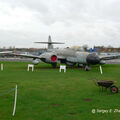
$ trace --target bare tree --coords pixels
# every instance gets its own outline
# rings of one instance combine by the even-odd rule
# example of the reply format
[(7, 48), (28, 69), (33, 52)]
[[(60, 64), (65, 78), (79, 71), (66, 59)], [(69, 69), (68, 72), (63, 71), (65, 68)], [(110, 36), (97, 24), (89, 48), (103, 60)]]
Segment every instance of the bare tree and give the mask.
[(107, 48), (112, 48), (114, 47), (110, 45), (109, 44)]

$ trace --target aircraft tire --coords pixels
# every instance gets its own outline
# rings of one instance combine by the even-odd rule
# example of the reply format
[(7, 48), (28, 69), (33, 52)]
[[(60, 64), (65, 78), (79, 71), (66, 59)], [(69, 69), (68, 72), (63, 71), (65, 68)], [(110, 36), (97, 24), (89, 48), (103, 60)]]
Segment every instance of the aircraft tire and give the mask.
[(85, 71), (89, 71), (90, 69), (90, 67), (89, 66), (85, 66)]
[(55, 63), (51, 65), (53, 66), (51, 67), (56, 68), (57, 67), (57, 63)]

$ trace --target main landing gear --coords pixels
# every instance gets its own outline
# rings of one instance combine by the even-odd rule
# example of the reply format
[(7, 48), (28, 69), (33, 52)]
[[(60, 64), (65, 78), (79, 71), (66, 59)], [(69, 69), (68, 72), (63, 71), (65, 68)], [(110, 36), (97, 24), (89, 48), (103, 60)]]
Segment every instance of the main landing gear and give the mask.
[(85, 66), (85, 71), (89, 71), (91, 69), (90, 66), (86, 65)]
[(80, 68), (84, 68), (86, 72), (87, 71), (88, 71), (92, 68), (88, 65), (78, 64), (79, 69)]
[(56, 68), (57, 67), (57, 63), (52, 63), (54, 64), (51, 64), (53, 68)]

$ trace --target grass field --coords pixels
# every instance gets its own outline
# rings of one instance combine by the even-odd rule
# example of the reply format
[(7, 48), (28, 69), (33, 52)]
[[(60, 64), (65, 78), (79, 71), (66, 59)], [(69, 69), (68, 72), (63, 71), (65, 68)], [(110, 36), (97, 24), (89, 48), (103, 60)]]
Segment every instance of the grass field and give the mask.
[[(120, 93), (112, 94), (108, 91), (109, 92), (99, 92), (99, 88), (93, 83), (92, 79), (105, 80), (113, 80), (117, 81), (116, 85), (120, 87), (120, 65), (104, 65), (103, 70), (103, 75), (100, 74), (98, 66), (93, 67), (91, 71), (87, 72), (82, 69), (74, 68), (68, 68), (66, 73), (61, 72), (61, 73), (58, 72), (58, 68), (54, 69), (48, 64), (40, 64), (35, 67), (35, 72), (28, 72), (26, 71), (28, 63), (12, 62), (1, 62), (4, 63), (4, 71), (0, 71), (0, 120), (114, 120), (120, 120), (120, 111), (114, 113), (114, 108), (120, 110)], [(12, 117), (13, 104), (14, 98), (14, 92), (7, 94), (2, 94), (9, 90), (15, 87), (16, 83), (18, 86), (18, 96), (16, 113), (14, 117)], [(112, 109), (113, 111), (110, 113), (91, 113), (92, 109), (107, 110)]]

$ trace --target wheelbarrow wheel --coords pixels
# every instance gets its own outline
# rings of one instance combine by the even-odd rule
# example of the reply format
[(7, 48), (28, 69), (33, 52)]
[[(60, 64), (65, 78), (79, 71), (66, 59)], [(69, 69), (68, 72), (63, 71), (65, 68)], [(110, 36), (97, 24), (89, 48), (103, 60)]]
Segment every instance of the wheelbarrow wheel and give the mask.
[(118, 87), (114, 86), (111, 86), (110, 89), (111, 92), (114, 93), (118, 93), (119, 90)]

